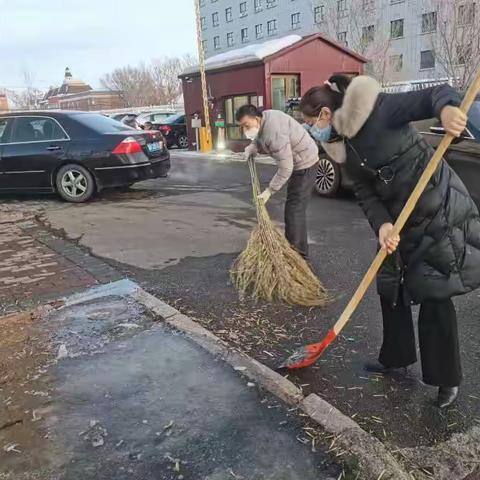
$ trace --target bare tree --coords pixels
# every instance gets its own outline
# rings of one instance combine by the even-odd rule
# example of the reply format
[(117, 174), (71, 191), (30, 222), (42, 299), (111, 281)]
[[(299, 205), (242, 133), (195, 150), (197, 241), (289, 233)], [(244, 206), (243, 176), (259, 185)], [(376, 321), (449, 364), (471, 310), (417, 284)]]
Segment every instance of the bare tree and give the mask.
[(195, 63), (194, 58), (190, 55), (185, 55), (181, 57), (165, 58), (152, 61), (150, 65), (141, 65), (137, 67), (130, 66), (119, 68), (101, 78), (101, 84), (106, 88), (112, 91), (116, 91), (125, 101), (128, 106), (132, 107), (152, 105), (169, 104), (174, 103), (181, 94), (181, 84), (178, 78), (179, 75), (186, 67)]
[(194, 65), (196, 61), (192, 55), (188, 54), (181, 57), (168, 57), (161, 59), (154, 60), (152, 63), (151, 70), (152, 76), (154, 80), (157, 94), (163, 101), (160, 103), (171, 104), (175, 103), (181, 93), (181, 83), (178, 77), (184, 71), (186, 67)]
[(477, 2), (470, 0), (465, 1), (451, 0), (431, 0), (432, 10), (436, 12), (436, 33), (431, 36), (432, 49), (434, 53), (435, 61), (443, 70), (442, 74), (450, 79), (457, 88), (464, 89), (470, 84), (480, 65), (480, 9)]
[(125, 101), (128, 106), (132, 107), (152, 105), (157, 103), (154, 81), (152, 77), (150, 69), (145, 65), (141, 65), (137, 67), (128, 66), (115, 69), (114, 71), (106, 75), (100, 80), (102, 85), (109, 90), (117, 92)]
[(34, 86), (34, 74), (27, 70), (23, 71), (24, 82), (25, 88), (21, 92), (17, 92), (10, 90), (5, 92), (7, 96), (12, 103), (15, 108), (25, 110), (32, 110), (38, 108), (38, 102), (42, 95), (41, 91)]

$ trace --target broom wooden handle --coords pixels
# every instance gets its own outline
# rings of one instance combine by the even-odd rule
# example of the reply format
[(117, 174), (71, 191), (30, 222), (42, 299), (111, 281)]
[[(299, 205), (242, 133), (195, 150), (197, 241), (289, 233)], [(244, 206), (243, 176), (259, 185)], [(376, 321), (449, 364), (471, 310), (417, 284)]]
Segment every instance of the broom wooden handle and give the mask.
[[(431, 178), (435, 172), (446, 151), (455, 137), (447, 132), (445, 135), (425, 169), (394, 225), (391, 236), (399, 235)], [(376, 276), (387, 255), (386, 250), (380, 249), (357, 289), (339, 319), (333, 328), (337, 336), (347, 323), (363, 298), (368, 288)], [(477, 95), (480, 90), (480, 69), (473, 82), (469, 88), (460, 108), (464, 113), (468, 112)]]

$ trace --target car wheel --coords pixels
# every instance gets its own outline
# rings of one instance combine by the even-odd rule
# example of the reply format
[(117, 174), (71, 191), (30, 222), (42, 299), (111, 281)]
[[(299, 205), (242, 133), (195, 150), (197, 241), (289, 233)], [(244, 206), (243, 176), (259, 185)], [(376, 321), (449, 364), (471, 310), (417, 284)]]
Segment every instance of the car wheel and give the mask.
[(340, 169), (338, 165), (327, 157), (321, 157), (319, 161), (315, 182), (315, 190), (319, 195), (327, 197), (332, 197), (336, 195), (340, 187), (341, 177)]
[(59, 195), (65, 200), (69, 202), (78, 203), (86, 202), (91, 198), (95, 191), (95, 182), (90, 172), (85, 168), (79, 165), (73, 164), (69, 164), (60, 168), (56, 176), (56, 188)]
[(188, 148), (189, 144), (188, 141), (188, 137), (185, 135), (180, 135), (178, 138), (177, 143), (178, 147), (184, 149)]

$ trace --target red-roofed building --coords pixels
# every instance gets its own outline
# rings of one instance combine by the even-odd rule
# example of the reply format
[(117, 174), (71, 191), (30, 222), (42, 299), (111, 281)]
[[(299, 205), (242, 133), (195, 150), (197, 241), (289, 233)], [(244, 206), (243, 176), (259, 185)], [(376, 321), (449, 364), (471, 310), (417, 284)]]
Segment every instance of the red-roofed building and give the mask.
[(87, 111), (105, 110), (121, 108), (125, 108), (126, 104), (121, 95), (121, 92), (117, 92), (108, 90), (95, 90), (89, 85), (82, 81), (73, 78), (69, 68), (67, 67), (62, 85), (58, 87), (51, 87), (40, 102), (40, 108), (47, 109), (82, 110)]
[[(302, 37), (294, 35), (228, 52), (206, 59), (206, 72), (212, 125), (219, 116), (225, 120), (227, 147), (233, 150), (240, 150), (245, 143), (240, 130), (235, 121), (235, 112), (241, 106), (248, 103), (254, 104), (265, 109), (274, 109), (285, 110), (287, 99), (300, 96), (313, 86), (320, 85), (334, 73), (343, 73), (353, 75), (362, 74), (366, 59), (345, 47), (319, 34)], [(191, 119), (195, 113), (203, 114), (200, 75), (198, 67), (192, 67), (181, 74), (190, 145), (195, 142), (195, 133), (191, 126)]]

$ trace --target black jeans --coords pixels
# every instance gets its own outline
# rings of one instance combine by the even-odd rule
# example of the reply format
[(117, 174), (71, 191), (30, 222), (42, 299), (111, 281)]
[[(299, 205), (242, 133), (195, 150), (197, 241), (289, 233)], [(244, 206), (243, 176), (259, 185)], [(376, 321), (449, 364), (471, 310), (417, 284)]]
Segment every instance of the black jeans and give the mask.
[(285, 206), (285, 231), (286, 237), (292, 246), (304, 257), (308, 257), (308, 245), (307, 228), (306, 211), (314, 186), (318, 164), (316, 164), (306, 169), (294, 171), (287, 185), (287, 198)]
[[(421, 304), (418, 323), (419, 343), (424, 383), (431, 385), (450, 387), (460, 385), (462, 374), (458, 338), (456, 312), (452, 301), (448, 299), (440, 301), (427, 301)], [(387, 367), (404, 367), (416, 362), (417, 358), (411, 307), (400, 302), (393, 308), (391, 302), (380, 296), (382, 309), (384, 334), (379, 359), (380, 363)]]

